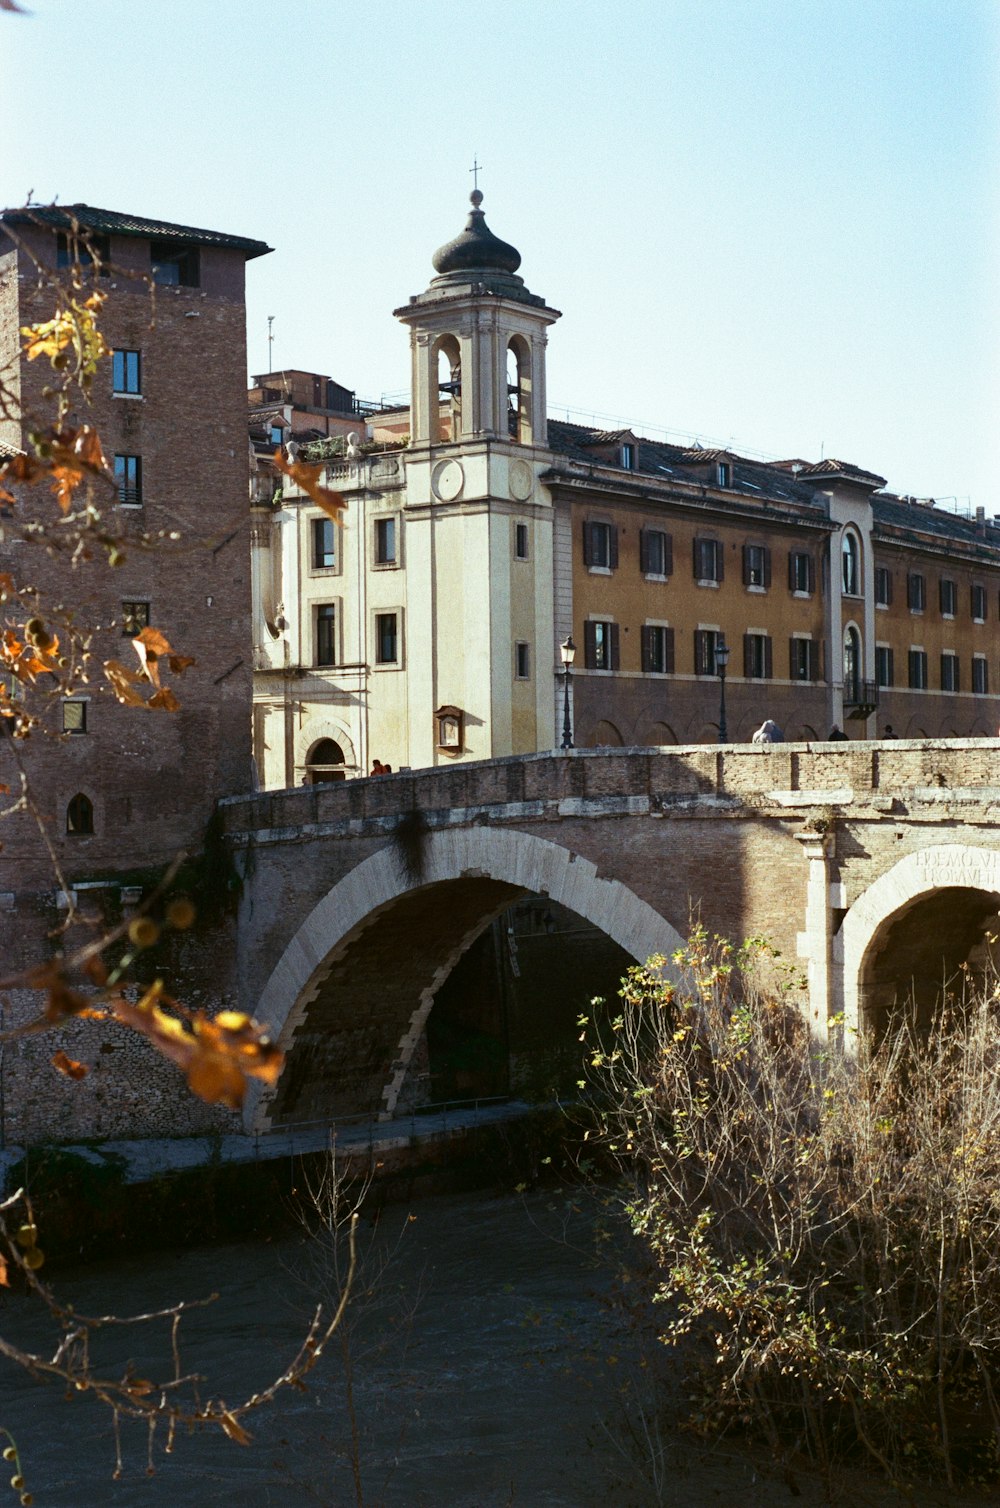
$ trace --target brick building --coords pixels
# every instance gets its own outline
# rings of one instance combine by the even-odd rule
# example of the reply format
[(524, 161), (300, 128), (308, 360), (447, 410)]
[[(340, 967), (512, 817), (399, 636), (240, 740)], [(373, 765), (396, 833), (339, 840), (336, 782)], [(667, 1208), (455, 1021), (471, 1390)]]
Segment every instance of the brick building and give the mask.
[(668, 444), (626, 430), (607, 432), (548, 418), (545, 396), (545, 342), (558, 315), (517, 276), (520, 254), (489, 231), (476, 193), (466, 231), (435, 253), (432, 284), (396, 312), (412, 338), (411, 399), (406, 408), (368, 415), (367, 445), (324, 439), (302, 455), (328, 461), (327, 480), (350, 499), (346, 527), (338, 532), (294, 486), (256, 507), (255, 752), (263, 784), (283, 786), (365, 772), (376, 757), (399, 769), (550, 748), (560, 743), (564, 688), (558, 647), (570, 636), (578, 647), (571, 680), (575, 743), (587, 746), (716, 741), (720, 731), (719, 645), (727, 645), (728, 737), (742, 741), (768, 716), (792, 739), (824, 739), (835, 723), (855, 738), (995, 735), (1000, 715), (996, 627), (1000, 614), (1000, 530), (995, 519), (959, 517), (925, 500), (889, 495), (882, 476), (838, 460), (761, 462), (732, 452)]
[[(47, 360), (22, 361), (20, 328), (54, 315), (53, 277), (68, 281), (78, 259), (84, 286), (107, 293), (99, 324), (114, 357), (100, 361), (89, 404), (79, 397), (65, 421), (96, 426), (112, 473), (107, 483), (93, 482), (91, 497), (103, 516), (91, 528), (89, 554), (72, 560), (59, 547), (60, 513), (47, 487), (32, 487), (1, 522), (0, 571), (41, 591), (36, 611), (57, 627), (62, 603), (91, 631), (89, 663), (54, 700), (45, 677), (38, 694), (14, 688), (44, 719), (50, 733), (0, 741), (0, 781), (18, 791), (17, 754), (23, 758), (41, 821), (81, 910), (105, 921), (120, 918), (145, 880), (182, 851), (197, 852), (219, 795), (249, 789), (252, 651), (246, 412), (245, 263), (270, 249), (260, 241), (77, 205), (0, 214), (0, 370), (14, 398), (0, 421), (0, 444), (29, 451), (32, 422), (53, 423), (53, 406), (42, 391), (53, 375)], [(102, 1103), (101, 1073), (95, 1072), (69, 1094), (47, 1062), (52, 1043), (36, 1048), (33, 1040), (6, 1049), (8, 1086), (23, 1072), (31, 1092), (9, 1095), (0, 1137), (59, 1135), (81, 1125), (90, 1133), (156, 1134), (158, 1126), (179, 1126), (176, 1071), (130, 1040), (136, 1075)], [(47, 955), (65, 901), (31, 814), (18, 812), (4, 818), (0, 856), (0, 935), (5, 971)], [(171, 685), (181, 702), (179, 711), (148, 711), (120, 705), (104, 676), (103, 663), (111, 659), (138, 668), (131, 637), (146, 624), (163, 631), (173, 649), (197, 662)], [(201, 952), (193, 935), (184, 945), (199, 1001), (224, 1000), (220, 950)], [(11, 601), (2, 610), (8, 625), (21, 626), (31, 610)], [(48, 550), (25, 533), (36, 520), (50, 527)], [(210, 1112), (185, 1096), (185, 1114), (211, 1120)], [(22, 991), (10, 1009), (35, 1010), (38, 1002)], [(123, 1048), (128, 1036), (111, 1034), (109, 1050)]]

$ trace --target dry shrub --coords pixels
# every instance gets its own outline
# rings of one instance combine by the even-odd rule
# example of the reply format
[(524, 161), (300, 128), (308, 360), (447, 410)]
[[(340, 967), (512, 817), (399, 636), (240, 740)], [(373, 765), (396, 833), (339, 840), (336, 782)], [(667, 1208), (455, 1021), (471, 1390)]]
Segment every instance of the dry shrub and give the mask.
[[(664, 958), (631, 970), (624, 983), (622, 1014), (592, 1040), (591, 1067), (603, 1110), (602, 1134), (630, 1175), (632, 1223), (650, 1252), (652, 1297), (663, 1306), (657, 1334), (687, 1362), (692, 1425), (707, 1433), (737, 1424), (765, 1437), (775, 1449), (806, 1451), (823, 1466), (865, 1456), (896, 1480), (933, 1477), (954, 1481), (995, 1476), (1000, 1453), (1000, 991), (991, 988), (943, 1012), (928, 1034), (905, 1023), (878, 1045), (852, 1052), (818, 1042), (774, 975), (773, 950), (756, 940), (738, 952), (698, 931), (675, 960), (684, 983), (676, 988), (664, 982)], [(762, 963), (773, 977), (761, 986)]]

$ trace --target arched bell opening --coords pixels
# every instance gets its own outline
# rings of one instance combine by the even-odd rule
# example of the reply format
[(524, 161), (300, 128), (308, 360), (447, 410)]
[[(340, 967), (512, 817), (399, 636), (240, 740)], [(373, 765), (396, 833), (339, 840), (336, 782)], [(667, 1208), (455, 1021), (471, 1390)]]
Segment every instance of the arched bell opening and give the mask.
[(531, 413), (532, 401), (532, 369), (530, 345), (523, 337), (516, 335), (510, 339), (507, 350), (507, 430), (510, 438), (522, 444), (531, 443), (533, 438)]
[(944, 1005), (959, 1009), (979, 991), (994, 988), (1000, 957), (1000, 892), (970, 887), (955, 886), (936, 889), (908, 903), (885, 919), (872, 937), (862, 961), (859, 990), (860, 1024), (864, 1037), (880, 1041), (895, 1025), (911, 1024), (924, 1035)]
[(445, 335), (438, 340), (434, 348), (434, 360), (437, 384), (437, 400), (431, 417), (433, 442), (441, 443), (459, 440), (462, 432), (462, 367), (460, 344), (453, 335)]

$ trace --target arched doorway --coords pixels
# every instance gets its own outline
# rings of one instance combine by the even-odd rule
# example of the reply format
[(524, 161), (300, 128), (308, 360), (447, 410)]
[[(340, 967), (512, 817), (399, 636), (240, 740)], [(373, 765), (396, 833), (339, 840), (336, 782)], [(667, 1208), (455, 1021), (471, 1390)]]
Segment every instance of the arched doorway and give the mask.
[(862, 662), (860, 636), (857, 629), (852, 625), (845, 630), (843, 649), (843, 694), (845, 706), (856, 706), (860, 699), (861, 666)]
[(340, 745), (332, 738), (323, 738), (315, 745), (306, 760), (306, 784), (317, 784), (342, 780), (346, 778), (346, 762), (344, 753)]

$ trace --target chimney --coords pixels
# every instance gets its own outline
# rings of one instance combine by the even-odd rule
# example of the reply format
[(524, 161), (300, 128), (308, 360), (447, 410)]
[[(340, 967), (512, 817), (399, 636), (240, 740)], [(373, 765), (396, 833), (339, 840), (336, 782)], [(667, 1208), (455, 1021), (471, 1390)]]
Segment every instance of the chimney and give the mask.
[(986, 530), (985, 506), (977, 506), (975, 512), (976, 533), (985, 538)]

